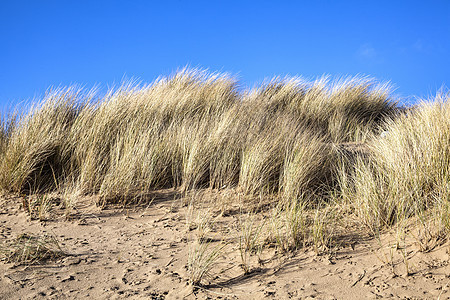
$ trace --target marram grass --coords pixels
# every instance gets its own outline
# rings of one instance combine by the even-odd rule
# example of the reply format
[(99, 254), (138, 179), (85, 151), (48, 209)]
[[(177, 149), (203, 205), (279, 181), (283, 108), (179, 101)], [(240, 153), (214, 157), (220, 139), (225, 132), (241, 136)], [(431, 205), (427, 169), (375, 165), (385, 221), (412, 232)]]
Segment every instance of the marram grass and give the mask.
[(430, 209), (437, 211), (446, 231), (448, 231), (448, 208), (450, 197), (450, 105), (449, 96), (444, 94), (438, 94), (433, 102), (421, 103), (407, 113), (396, 118), (387, 120), (384, 125), (385, 130), (381, 136), (375, 136), (367, 144), (371, 155), (366, 159), (359, 159), (354, 163), (351, 175), (340, 173), (340, 191), (347, 202), (352, 202), (356, 213), (368, 227), (376, 230), (389, 226), (413, 216), (423, 216), (426, 211)]
[[(436, 207), (448, 212), (449, 193), (450, 125), (449, 96), (444, 94), (405, 113), (397, 104), (388, 87), (368, 78), (360, 77), (332, 80), (326, 77), (310, 82), (297, 78), (274, 78), (251, 90), (243, 90), (234, 76), (193, 69), (184, 69), (171, 76), (159, 78), (149, 86), (127, 83), (98, 99), (95, 93), (71, 87), (51, 91), (25, 113), (1, 120), (0, 133), (0, 189), (11, 193), (59, 192), (69, 199), (68, 190), (81, 194), (98, 194), (101, 201), (121, 203), (144, 198), (152, 192), (164, 188), (176, 188), (182, 191), (205, 188), (235, 188), (249, 195), (276, 195), (288, 208), (300, 201), (306, 206), (329, 202), (348, 204), (362, 222), (371, 228), (381, 228)], [(449, 224), (448, 214), (441, 213), (442, 224)]]

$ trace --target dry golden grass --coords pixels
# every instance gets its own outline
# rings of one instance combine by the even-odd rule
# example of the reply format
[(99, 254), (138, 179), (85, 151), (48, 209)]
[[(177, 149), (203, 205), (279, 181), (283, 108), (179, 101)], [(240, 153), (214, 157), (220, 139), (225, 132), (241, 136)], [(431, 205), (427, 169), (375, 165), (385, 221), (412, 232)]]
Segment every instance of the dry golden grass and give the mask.
[[(448, 224), (448, 209), (450, 190), (450, 107), (447, 95), (440, 94), (433, 102), (420, 104), (413, 110), (408, 113), (387, 121), (384, 126), (386, 131), (380, 136), (373, 136), (368, 145), (371, 154), (368, 159), (359, 158), (353, 166), (353, 170), (350, 175), (341, 173), (341, 184), (340, 189), (345, 200), (353, 203), (354, 210), (364, 224), (373, 230), (385, 228), (412, 216), (418, 216), (423, 218), (425, 212), (434, 209), (438, 214), (442, 224)], [(448, 232), (448, 225), (445, 225)]]
[(170, 77), (162, 77), (149, 86), (126, 84), (109, 92), (99, 103), (90, 101), (95, 95), (71, 88), (50, 92), (41, 103), (31, 108), (28, 114), (19, 117), (18, 122), (10, 134), (2, 133), (2, 164), (0, 168), (0, 183), (3, 189), (17, 193), (56, 189), (68, 182), (74, 183), (83, 193), (98, 193), (104, 201), (124, 202), (146, 195), (153, 190), (169, 187), (180, 187), (184, 190), (206, 187), (220, 188), (240, 186), (249, 194), (282, 193), (289, 198), (296, 198), (303, 189), (317, 189), (330, 181), (333, 165), (330, 159), (330, 143), (358, 140), (376, 129), (375, 125), (395, 110), (395, 105), (389, 101), (386, 90), (375, 86), (371, 80), (355, 78), (332, 84), (325, 78), (309, 84), (297, 78), (275, 79), (254, 90), (240, 93), (237, 82), (227, 74), (210, 74), (204, 71), (184, 69)]
[(25, 114), (3, 119), (0, 128), (0, 188), (5, 192), (21, 193), (54, 192), (61, 193), (68, 215), (76, 204), (76, 195), (99, 194), (100, 204), (111, 203), (127, 204), (132, 201), (150, 200), (150, 193), (163, 188), (174, 188), (182, 192), (203, 188), (224, 189), (233, 188), (250, 197), (270, 197), (280, 204), (274, 214), (272, 228), (279, 247), (284, 250), (297, 249), (306, 244), (326, 249), (331, 235), (328, 230), (336, 218), (335, 211), (349, 211), (374, 232), (415, 215), (423, 221), (430, 212), (447, 233), (449, 229), (450, 162), (450, 109), (448, 95), (440, 94), (434, 101), (404, 113), (390, 95), (389, 87), (367, 78), (356, 77), (332, 81), (324, 77), (310, 83), (298, 78), (275, 78), (254, 89), (242, 91), (237, 81), (230, 75), (211, 73), (201, 70), (184, 69), (171, 76), (159, 78), (149, 86), (127, 83), (111, 91), (98, 101), (94, 101), (95, 93), (72, 88), (51, 91)]
[(78, 112), (86, 99), (90, 97), (89, 93), (85, 94), (81, 91), (74, 88), (50, 90), (41, 102), (33, 105), (27, 114), (17, 116), (17, 122), (7, 135), (7, 139), (1, 153), (0, 172), (0, 184), (4, 190), (18, 193), (26, 191), (33, 192), (55, 188), (59, 183), (65, 179), (67, 168), (66, 156), (63, 149), (67, 143), (68, 134), (72, 124), (77, 117)]
[(14, 240), (6, 244), (0, 245), (0, 259), (8, 263), (13, 263), (17, 265), (25, 264), (26, 265), (38, 264), (47, 260), (60, 258), (66, 255), (60, 246), (56, 238), (52, 235), (45, 235), (39, 236), (23, 233)]

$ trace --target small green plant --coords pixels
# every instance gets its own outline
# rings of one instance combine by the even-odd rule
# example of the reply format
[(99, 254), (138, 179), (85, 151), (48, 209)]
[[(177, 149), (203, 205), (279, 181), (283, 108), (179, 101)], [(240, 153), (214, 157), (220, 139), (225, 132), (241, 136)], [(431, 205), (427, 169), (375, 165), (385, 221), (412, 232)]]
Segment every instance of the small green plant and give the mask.
[(54, 235), (44, 235), (38, 236), (27, 233), (24, 233), (19, 235), (16, 239), (0, 247), (0, 258), (7, 263), (13, 263), (19, 265), (23, 264), (30, 265), (41, 263), (47, 260), (60, 258), (66, 255), (60, 246), (58, 241)]

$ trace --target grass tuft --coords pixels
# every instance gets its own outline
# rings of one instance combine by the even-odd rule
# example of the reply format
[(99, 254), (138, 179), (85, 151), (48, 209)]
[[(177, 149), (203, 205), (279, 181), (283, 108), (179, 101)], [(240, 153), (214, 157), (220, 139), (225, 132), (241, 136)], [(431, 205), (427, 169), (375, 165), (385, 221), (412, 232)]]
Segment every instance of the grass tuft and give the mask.
[[(354, 165), (350, 177), (342, 172), (340, 188), (345, 201), (353, 203), (354, 209), (361, 221), (374, 231), (388, 227), (398, 222), (413, 216), (422, 216), (426, 210), (446, 211), (449, 202), (450, 162), (450, 103), (447, 95), (438, 95), (433, 103), (423, 103), (414, 110), (397, 118), (388, 120), (384, 126), (385, 130), (383, 136), (374, 136), (368, 144), (370, 155), (367, 159), (358, 158)], [(439, 214), (443, 224), (448, 224), (445, 216)]]
[(46, 235), (38, 236), (26, 233), (23, 233), (14, 240), (0, 247), (0, 259), (8, 263), (13, 263), (17, 265), (29, 265), (38, 264), (49, 260), (61, 258), (66, 255), (60, 246), (56, 238), (52, 235)]

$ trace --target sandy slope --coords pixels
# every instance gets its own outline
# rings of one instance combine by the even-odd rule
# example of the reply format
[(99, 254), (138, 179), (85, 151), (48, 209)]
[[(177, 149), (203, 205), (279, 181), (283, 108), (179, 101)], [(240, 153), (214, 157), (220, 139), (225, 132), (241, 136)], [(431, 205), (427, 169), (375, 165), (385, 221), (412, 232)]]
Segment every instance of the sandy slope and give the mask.
[(244, 275), (237, 243), (238, 229), (238, 215), (231, 210), (222, 215), (216, 216), (211, 232), (206, 235), (214, 241), (225, 239), (227, 244), (208, 278), (203, 281), (204, 287), (194, 290), (188, 284), (187, 264), (189, 248), (196, 235), (195, 230), (189, 231), (186, 219), (189, 214), (188, 207), (180, 205), (181, 200), (166, 197), (145, 208), (136, 208), (132, 210), (110, 209), (101, 210), (86, 200), (84, 208), (80, 200), (80, 210), (72, 221), (59, 220), (46, 222), (30, 221), (17, 202), (7, 201), (0, 209), (0, 233), (1, 243), (24, 232), (37, 233), (53, 233), (70, 256), (54, 261), (49, 261), (37, 266), (15, 266), (0, 262), (0, 299), (123, 299), (261, 299), (265, 297), (275, 299), (366, 299), (389, 298), (412, 299), (448, 299), (450, 295), (450, 275), (448, 244), (440, 246), (428, 253), (418, 252), (412, 241), (407, 253), (409, 267), (413, 274), (405, 277), (405, 264), (399, 251), (384, 247), (389, 244), (390, 235), (386, 234), (380, 242), (361, 239), (355, 244), (350, 234), (345, 238), (347, 242), (332, 250), (330, 254), (318, 256), (313, 250), (298, 251), (295, 255), (277, 255), (275, 248), (267, 248), (261, 255), (259, 261), (252, 256), (250, 274)]

